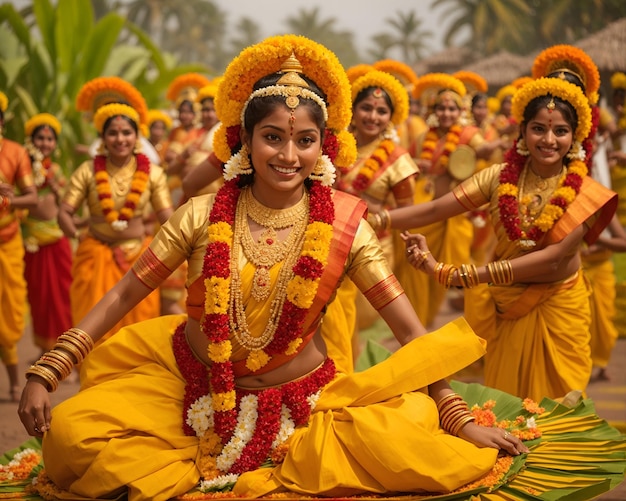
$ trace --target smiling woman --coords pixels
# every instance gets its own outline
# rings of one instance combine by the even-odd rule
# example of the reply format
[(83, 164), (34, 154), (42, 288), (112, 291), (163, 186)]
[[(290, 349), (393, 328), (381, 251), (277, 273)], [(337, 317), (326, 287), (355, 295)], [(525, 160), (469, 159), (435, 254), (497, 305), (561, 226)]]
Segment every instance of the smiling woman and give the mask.
[[(138, 91), (128, 83), (116, 77), (101, 77), (88, 82), (82, 87), (77, 98), (77, 108), (94, 113), (94, 125), (102, 140), (101, 150), (94, 159), (85, 162), (73, 173), (59, 210), (59, 224), (67, 237), (79, 236), (75, 215), (85, 201), (88, 205), (89, 217), (87, 230), (80, 233), (80, 241), (73, 264), (70, 297), (73, 323), (77, 323), (123, 275), (149, 243), (143, 216), (145, 207), (151, 204), (161, 224), (172, 214), (172, 204), (163, 169), (150, 163), (149, 159), (140, 152), (140, 127), (147, 115), (146, 105)], [(112, 332), (125, 325), (160, 314), (157, 294), (150, 297), (117, 323)]]

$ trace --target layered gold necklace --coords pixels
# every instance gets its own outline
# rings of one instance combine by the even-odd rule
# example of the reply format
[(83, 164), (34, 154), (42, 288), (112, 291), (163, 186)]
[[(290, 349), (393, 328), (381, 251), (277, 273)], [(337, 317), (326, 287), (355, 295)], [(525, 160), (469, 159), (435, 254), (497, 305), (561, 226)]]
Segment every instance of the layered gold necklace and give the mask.
[[(234, 237), (235, 248), (240, 245), (248, 261), (255, 266), (251, 295), (257, 301), (264, 301), (270, 296), (271, 290), (270, 269), (277, 263), (284, 261), (275, 286), (276, 292), (270, 308), (270, 319), (263, 335), (258, 338), (252, 336), (247, 326), (241, 293), (241, 281), (235, 252), (231, 260), (231, 274), (232, 288), (230, 314), (231, 325), (236, 325), (235, 334), (242, 346), (248, 349), (261, 349), (271, 341), (277, 326), (286, 296), (287, 284), (294, 274), (293, 267), (299, 255), (309, 217), (309, 195), (306, 191), (300, 201), (289, 209), (271, 209), (258, 202), (249, 188), (242, 191), (237, 207)], [(248, 225), (248, 218), (265, 228), (258, 240), (254, 241)], [(277, 230), (291, 228), (288, 237), (282, 241), (278, 240)]]

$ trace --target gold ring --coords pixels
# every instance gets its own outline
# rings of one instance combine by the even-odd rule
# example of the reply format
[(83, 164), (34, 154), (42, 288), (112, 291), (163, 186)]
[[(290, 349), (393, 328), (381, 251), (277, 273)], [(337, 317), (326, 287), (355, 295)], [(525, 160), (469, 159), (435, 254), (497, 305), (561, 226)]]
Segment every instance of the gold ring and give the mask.
[(510, 433), (509, 432), (505, 430), (504, 433), (503, 437), (506, 441), (510, 435)]

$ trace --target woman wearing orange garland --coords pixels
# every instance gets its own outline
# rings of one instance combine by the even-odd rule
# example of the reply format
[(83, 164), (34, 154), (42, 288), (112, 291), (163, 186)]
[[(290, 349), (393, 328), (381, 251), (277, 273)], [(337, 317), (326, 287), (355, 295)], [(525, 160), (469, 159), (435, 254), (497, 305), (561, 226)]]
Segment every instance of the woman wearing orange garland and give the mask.
[(59, 334), (72, 326), (69, 292), (72, 280), (72, 261), (73, 251), (69, 240), (63, 233), (57, 222), (60, 201), (67, 181), (59, 164), (52, 161), (61, 129), (61, 124), (52, 114), (40, 113), (30, 118), (25, 125), (26, 148), (29, 153), (33, 169), (33, 175), (38, 195), (38, 203), (35, 208), (31, 208), (21, 224), (26, 253), (24, 274), (27, 284), (33, 334), (35, 343), (43, 352), (52, 349)]
[[(476, 158), (487, 158), (498, 146), (497, 142), (486, 142), (477, 127), (463, 123), (462, 114), (464, 107), (463, 98), (467, 91), (459, 79), (443, 73), (431, 73), (420, 77), (414, 89), (414, 95), (421, 100), (430, 112), (427, 121), (429, 128), (418, 141), (418, 154), (417, 163), (422, 173), (416, 184), (414, 204), (419, 204), (439, 198), (449, 192), (454, 185), (471, 174), (476, 169)], [(452, 218), (415, 229), (427, 236), (434, 256), (442, 260), (458, 263), (467, 262), (470, 258), (470, 248), (473, 237), (473, 225), (465, 213)], [(397, 263), (396, 274), (419, 317), (426, 326), (431, 325), (439, 311), (447, 291), (434, 280), (410, 267), (404, 259)], [(461, 161), (452, 161), (459, 152), (465, 153)]]
[[(385, 208), (402, 207), (412, 204), (415, 178), (419, 170), (406, 150), (400, 146), (396, 128), (405, 122), (408, 116), (408, 95), (402, 84), (389, 73), (377, 70), (370, 70), (352, 82), (352, 117), (351, 130), (356, 140), (357, 150), (357, 161), (348, 168), (339, 168), (339, 175), (335, 185), (337, 189), (359, 197), (367, 203), (368, 210), (376, 212)], [(344, 304), (356, 301), (357, 330), (369, 327), (379, 316), (369, 303), (347, 279), (342, 287), (341, 297)], [(392, 232), (383, 229), (377, 233), (390, 267), (394, 268), (394, 240)]]
[[(428, 336), (386, 264), (377, 238), (363, 217), (367, 208), (362, 200), (330, 188), (334, 180), (333, 162), (349, 166), (354, 160), (354, 143), (346, 129), (350, 120), (351, 101), (348, 80), (336, 56), (322, 46), (303, 37), (286, 34), (245, 49), (228, 67), (216, 101), (222, 125), (216, 134), (216, 155), (225, 162), (225, 183), (218, 193), (192, 198), (165, 223), (148, 250), (93, 310), (30, 369), (19, 412), (28, 433), (42, 437), (46, 472), (34, 487), (60, 497), (109, 497), (127, 493), (129, 500), (165, 501), (198, 486), (199, 490), (233, 489), (236, 496), (257, 497), (273, 493), (336, 496), (406, 492), (450, 492), (490, 472), (501, 449), (516, 456), (529, 450), (516, 435), (500, 428), (477, 425), (464, 400), (442, 379), (483, 354), (483, 345), (461, 318)], [(349, 276), (366, 294), (404, 345), (391, 359), (357, 375), (338, 374), (333, 359), (337, 336), (351, 338), (352, 332), (319, 333), (325, 309), (343, 277)], [(91, 347), (120, 317), (141, 300), (186, 258), (189, 262), (188, 315), (162, 317), (126, 327), (89, 354)], [(76, 362), (82, 362), (82, 391), (53, 409), (51, 422), (48, 393)]]
[[(461, 287), (468, 293), (466, 297), (483, 315), (469, 321), (477, 333), (488, 340), (488, 350), (485, 359), (485, 384), (519, 396), (561, 398), (575, 390), (584, 392), (591, 374), (589, 293), (581, 269), (580, 248), (583, 241), (592, 244), (612, 218), (617, 204), (617, 195), (588, 177), (581, 144), (591, 129), (591, 112), (587, 98), (577, 85), (557, 78), (540, 78), (521, 87), (513, 98), (513, 115), (521, 126), (521, 137), (507, 154), (505, 162), (481, 171), (446, 195), (429, 203), (391, 212), (390, 226), (401, 229), (414, 226), (414, 221), (435, 222), (488, 203), (498, 241), (494, 261), (479, 267), (466, 263), (454, 265), (436, 261), (429, 253), (426, 240), (422, 235), (406, 235), (408, 261), (446, 287)], [(387, 221), (388, 214), (373, 217)], [(485, 301), (480, 307), (475, 304), (480, 297)]]
[[(128, 83), (118, 77), (100, 77), (85, 83), (77, 97), (77, 108), (82, 111), (93, 111), (95, 128), (102, 139), (102, 151), (92, 160), (84, 162), (73, 173), (60, 207), (58, 218), (61, 228), (68, 237), (77, 237), (77, 230), (73, 216), (86, 201), (90, 216), (88, 230), (81, 238), (74, 259), (70, 294), (73, 324), (79, 323), (105, 293), (119, 281), (149, 244), (148, 230), (144, 216), (149, 204), (160, 223), (164, 223), (172, 213), (172, 204), (163, 169), (150, 163), (146, 156), (137, 151), (140, 125), (146, 121), (147, 109), (140, 93)], [(153, 293), (122, 318), (112, 324), (108, 330), (107, 337), (123, 326), (159, 315), (160, 307), (158, 293)]]

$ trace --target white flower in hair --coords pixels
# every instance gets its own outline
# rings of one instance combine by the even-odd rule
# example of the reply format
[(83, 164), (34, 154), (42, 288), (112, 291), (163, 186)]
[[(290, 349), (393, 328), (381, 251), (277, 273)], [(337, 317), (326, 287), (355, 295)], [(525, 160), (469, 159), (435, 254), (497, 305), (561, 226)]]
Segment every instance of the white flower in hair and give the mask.
[(574, 141), (567, 155), (567, 159), (584, 161), (586, 157), (586, 152), (579, 141)]
[(248, 153), (248, 148), (244, 145), (237, 153), (231, 156), (231, 157), (225, 165), (223, 176), (226, 181), (233, 179), (240, 175), (248, 174), (252, 174), (253, 170), (250, 164)]

